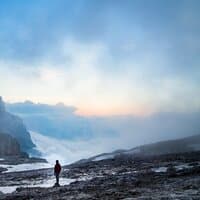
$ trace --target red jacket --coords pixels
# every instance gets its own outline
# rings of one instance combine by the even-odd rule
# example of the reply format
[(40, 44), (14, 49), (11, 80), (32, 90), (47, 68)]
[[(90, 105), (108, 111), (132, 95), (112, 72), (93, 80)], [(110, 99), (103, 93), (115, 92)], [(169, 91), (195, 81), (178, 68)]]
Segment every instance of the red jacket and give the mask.
[(54, 173), (59, 174), (61, 170), (61, 165), (60, 164), (56, 164), (54, 168)]

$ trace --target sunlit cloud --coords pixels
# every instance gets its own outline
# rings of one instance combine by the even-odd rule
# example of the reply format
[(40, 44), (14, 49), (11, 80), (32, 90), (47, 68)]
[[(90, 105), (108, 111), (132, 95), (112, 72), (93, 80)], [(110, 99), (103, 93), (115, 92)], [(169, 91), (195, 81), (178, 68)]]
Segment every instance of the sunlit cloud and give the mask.
[[(130, 1), (112, 3), (105, 1), (98, 2), (92, 1), (71, 3), (63, 1), (59, 3), (45, 2), (38, 3), (24, 3), (23, 8), (17, 4), (13, 5), (7, 4), (0, 6), (0, 27), (1, 31), (0, 36), (0, 94), (8, 101), (12, 102), (29, 100), (51, 104), (62, 102), (68, 105), (73, 105), (77, 107), (77, 114), (84, 115), (124, 115), (128, 114), (145, 115), (160, 111), (169, 111), (186, 112), (200, 109), (199, 82), (200, 78), (199, 57), (199, 3), (183, 1), (183, 3), (170, 1), (164, 2), (156, 1), (157, 13), (152, 3), (138, 3)], [(9, 9), (5, 12), (1, 12), (5, 10), (4, 6)]]
[[(198, 88), (193, 81), (183, 79), (177, 76), (169, 77), (153, 77), (146, 67), (146, 61), (138, 63), (132, 60), (128, 62), (122, 59), (118, 64), (111, 62), (111, 54), (106, 45), (101, 43), (95, 44), (82, 43), (71, 38), (65, 39), (59, 50), (63, 53), (64, 62), (56, 64), (43, 58), (41, 62), (29, 66), (21, 64), (1, 62), (0, 74), (1, 78), (1, 86), (4, 91), (5, 99), (13, 101), (19, 101), (29, 99), (38, 102), (46, 102), (52, 104), (59, 102), (63, 102), (66, 104), (78, 106), (77, 114), (90, 115), (103, 115), (132, 114), (143, 115), (158, 111), (162, 111), (177, 110), (181, 111), (199, 109), (200, 105), (200, 98), (197, 94)], [(101, 70), (101, 68), (105, 69), (109, 67), (118, 67), (124, 65), (124, 69), (114, 72)], [(152, 54), (150, 64), (156, 63)], [(110, 58), (109, 63), (104, 62), (106, 58)], [(10, 74), (11, 65), (14, 73)], [(154, 80), (149, 80), (150, 76)], [(143, 71), (143, 77), (140, 76)], [(13, 89), (13, 92), (8, 91)]]

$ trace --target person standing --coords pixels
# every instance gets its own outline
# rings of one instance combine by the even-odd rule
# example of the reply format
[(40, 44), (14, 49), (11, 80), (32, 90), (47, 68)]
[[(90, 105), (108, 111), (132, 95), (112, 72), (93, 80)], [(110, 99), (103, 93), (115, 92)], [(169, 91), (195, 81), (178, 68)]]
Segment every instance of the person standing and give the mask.
[(59, 177), (61, 170), (61, 166), (58, 160), (56, 160), (56, 163), (54, 167), (54, 174), (56, 178), (56, 184), (54, 185), (59, 186), (60, 186), (59, 183)]

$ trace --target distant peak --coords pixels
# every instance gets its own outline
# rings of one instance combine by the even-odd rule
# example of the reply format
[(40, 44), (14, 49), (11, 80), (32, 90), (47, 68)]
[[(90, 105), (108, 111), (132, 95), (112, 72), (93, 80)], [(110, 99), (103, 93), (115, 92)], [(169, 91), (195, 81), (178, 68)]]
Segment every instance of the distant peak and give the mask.
[(2, 97), (0, 95), (0, 112), (5, 112), (5, 105)]
[(65, 107), (65, 104), (61, 102), (60, 102), (56, 104), (56, 106), (61, 107)]
[(25, 104), (34, 104), (32, 101), (28, 100), (24, 101)]

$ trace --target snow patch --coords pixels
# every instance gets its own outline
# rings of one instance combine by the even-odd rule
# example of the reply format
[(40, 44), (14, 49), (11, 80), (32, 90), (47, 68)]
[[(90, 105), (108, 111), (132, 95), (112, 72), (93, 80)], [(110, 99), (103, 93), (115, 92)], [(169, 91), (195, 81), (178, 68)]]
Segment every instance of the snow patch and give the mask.
[(189, 166), (188, 164), (183, 164), (175, 166), (176, 170), (181, 170), (186, 169), (193, 168), (193, 166)]
[(0, 158), (0, 161), (4, 161), (5, 159), (4, 158)]
[(16, 172), (25, 171), (34, 170), (43, 169), (52, 167), (53, 166), (48, 163), (27, 163), (29, 164), (25, 164), (11, 165), (7, 165), (1, 164), (0, 167), (6, 168), (8, 170), (3, 173)]
[(166, 167), (160, 167), (156, 168), (154, 168), (150, 169), (154, 172), (159, 173), (166, 173), (168, 168)]
[[(15, 186), (17, 185), (8, 186), (4, 186), (0, 187), (0, 191), (4, 193), (4, 194), (9, 193), (15, 192), (16, 188), (20, 187), (24, 188), (28, 187), (32, 188), (30, 187), (42, 187), (44, 188), (53, 187), (55, 183), (55, 177), (50, 177), (50, 178), (43, 181), (37, 181), (33, 183), (31, 182), (26, 182), (26, 184), (19, 185)], [(60, 185), (68, 185), (73, 182), (77, 180), (76, 179), (60, 178), (59, 183), (60, 181)]]
[[(45, 187), (43, 188), (52, 187), (55, 183), (55, 177), (51, 177), (51, 178), (39, 183), (35, 182), (37, 183), (28, 185), (28, 187)], [(59, 181), (60, 185), (68, 185), (73, 182), (77, 180), (76, 179), (62, 178), (60, 178)]]
[(16, 188), (19, 186), (1, 186), (0, 189), (1, 192), (5, 194), (14, 192), (15, 190), (16, 192)]

